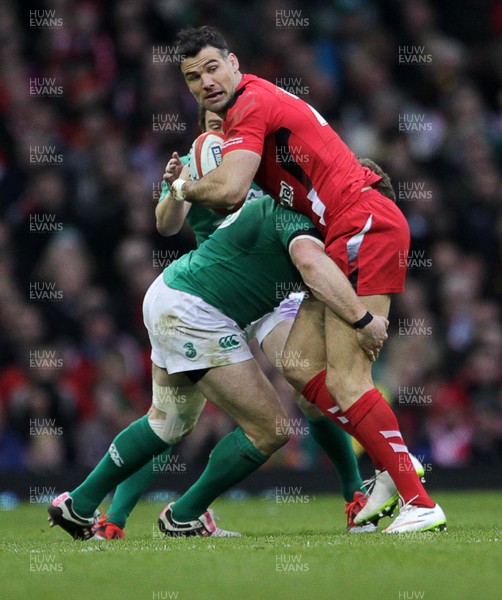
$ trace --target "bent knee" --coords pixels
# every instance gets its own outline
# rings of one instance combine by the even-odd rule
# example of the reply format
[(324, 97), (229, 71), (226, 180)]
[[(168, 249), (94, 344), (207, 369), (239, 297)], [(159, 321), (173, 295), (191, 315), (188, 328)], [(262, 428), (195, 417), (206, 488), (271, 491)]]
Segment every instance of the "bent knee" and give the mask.
[(172, 446), (178, 443), (190, 434), (193, 430), (195, 426), (195, 422), (190, 422), (178, 420), (174, 421), (170, 419), (157, 419), (149, 418), (149, 423), (154, 433), (168, 445)]
[(246, 434), (254, 444), (256, 448), (266, 455), (269, 456), (275, 452), (287, 443), (291, 436), (290, 428), (287, 423), (287, 418), (282, 417), (276, 419), (275, 423), (250, 431), (245, 431)]
[(330, 394), (342, 410), (346, 410), (355, 402), (369, 389), (374, 385), (371, 380), (365, 381), (359, 378), (355, 379), (345, 374), (331, 373), (328, 371), (326, 378), (326, 386)]
[(326, 375), (326, 387), (328, 391), (331, 396), (337, 403), (342, 402), (349, 392), (350, 384), (346, 377), (335, 372), (328, 371)]
[(295, 364), (293, 361), (282, 358), (282, 373), (287, 382), (297, 391), (301, 393), (305, 387), (305, 386), (317, 373), (311, 373), (309, 369)]
[(166, 413), (154, 407), (149, 413), (148, 421), (154, 433), (166, 443), (172, 446), (178, 443), (190, 434), (193, 430), (198, 420), (199, 413), (191, 414), (178, 414)]

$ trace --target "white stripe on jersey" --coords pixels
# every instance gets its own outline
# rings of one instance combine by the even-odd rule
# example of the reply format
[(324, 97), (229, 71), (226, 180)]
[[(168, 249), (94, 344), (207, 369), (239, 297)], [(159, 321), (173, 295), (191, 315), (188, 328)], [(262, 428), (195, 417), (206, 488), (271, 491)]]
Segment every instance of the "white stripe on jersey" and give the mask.
[(326, 225), (326, 221), (324, 219), (324, 214), (326, 207), (319, 197), (315, 189), (313, 187), (307, 196), (307, 197), (312, 203), (312, 211), (320, 217), (320, 224)]

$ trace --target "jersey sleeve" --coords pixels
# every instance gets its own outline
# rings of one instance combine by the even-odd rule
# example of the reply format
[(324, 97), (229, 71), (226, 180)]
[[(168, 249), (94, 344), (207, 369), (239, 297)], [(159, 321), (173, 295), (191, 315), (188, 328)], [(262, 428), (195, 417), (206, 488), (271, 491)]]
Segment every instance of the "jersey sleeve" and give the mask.
[(261, 95), (254, 91), (245, 91), (238, 99), (227, 115), (225, 123), (225, 141), (222, 148), (222, 156), (234, 150), (249, 150), (255, 152), (261, 156), (263, 152), (264, 141), (267, 134), (269, 115), (269, 111), (264, 103)]
[(298, 212), (286, 209), (281, 206), (277, 206), (275, 217), (275, 224), (277, 233), (280, 240), (284, 247), (288, 250), (293, 241), (298, 239), (307, 237), (312, 239), (324, 248), (324, 242), (321, 234), (310, 219), (306, 216)]
[(161, 186), (161, 193), (158, 201), (159, 203), (163, 201), (165, 199), (169, 192), (169, 189), (166, 181), (164, 180), (163, 179)]

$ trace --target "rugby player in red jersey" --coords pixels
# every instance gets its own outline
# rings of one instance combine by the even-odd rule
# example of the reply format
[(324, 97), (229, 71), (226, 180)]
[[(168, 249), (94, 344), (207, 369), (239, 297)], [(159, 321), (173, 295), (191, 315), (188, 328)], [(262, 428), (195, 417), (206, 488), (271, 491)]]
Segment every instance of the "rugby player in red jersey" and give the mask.
[(200, 105), (224, 118), (225, 139), (222, 165), (197, 182), (167, 177), (173, 198), (212, 207), (229, 208), (243, 199), (253, 180), (282, 205), (309, 216), (324, 237), (327, 255), (315, 251), (302, 259), (307, 273), (310, 264), (322, 262), (326, 277), (304, 280), (322, 306), (314, 298), (302, 304), (284, 352), (301, 349), (302, 356), (309, 359), (310, 369), (285, 369), (286, 377), (295, 388), (363, 444), (375, 463), (377, 478), (372, 497), (355, 521), (361, 523), (395, 507), (378, 507), (379, 494), (395, 484), (402, 500), (400, 514), (385, 531), (389, 533), (445, 529), (446, 518), (441, 508), (427, 495), (414, 468), (394, 413), (373, 383), (371, 367), (385, 340), (391, 293), (403, 292), (406, 272), (406, 258), (409, 247), (409, 230), (406, 220), (396, 205), (376, 189), (381, 177), (359, 163), (355, 156), (321, 115), (305, 101), (258, 77), (240, 72), (238, 58), (228, 51), (226, 41), (218, 31), (210, 27), (181, 30), (176, 43), (181, 72), (189, 89)]

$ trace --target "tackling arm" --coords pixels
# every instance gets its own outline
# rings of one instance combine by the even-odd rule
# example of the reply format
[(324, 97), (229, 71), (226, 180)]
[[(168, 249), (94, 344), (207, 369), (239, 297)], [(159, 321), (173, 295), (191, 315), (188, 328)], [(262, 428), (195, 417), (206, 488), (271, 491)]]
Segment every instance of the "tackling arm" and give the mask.
[[(353, 289), (350, 283), (344, 274), (336, 264), (324, 251), (320, 244), (310, 238), (297, 238), (290, 243), (289, 252), (292, 260), (302, 277), (306, 285), (311, 289), (312, 293), (339, 317), (349, 325), (356, 323), (366, 314), (367, 308)], [(372, 320), (366, 325), (357, 331), (359, 343), (370, 359), (375, 360), (387, 336), (388, 321), (385, 317), (374, 315)]]

